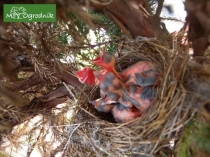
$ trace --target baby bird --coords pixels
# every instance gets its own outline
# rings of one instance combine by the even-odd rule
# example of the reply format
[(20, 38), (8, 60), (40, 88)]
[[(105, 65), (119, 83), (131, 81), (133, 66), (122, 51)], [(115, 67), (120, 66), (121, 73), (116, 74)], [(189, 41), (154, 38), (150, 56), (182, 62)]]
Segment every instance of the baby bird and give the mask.
[(130, 85), (128, 91), (124, 90), (125, 94), (126, 92), (126, 97), (136, 108), (142, 112), (145, 112), (151, 105), (153, 101), (153, 97), (152, 93), (146, 91), (144, 90), (148, 88), (144, 88), (140, 87), (134, 85)]
[(108, 92), (105, 96), (95, 100), (94, 101), (90, 101), (91, 104), (94, 105), (95, 108), (100, 112), (106, 112), (104, 113), (110, 112), (116, 103), (118, 103), (118, 101), (120, 97), (121, 96), (117, 93), (113, 92)]
[(120, 105), (124, 107), (126, 109), (131, 109), (133, 106), (134, 108), (134, 106), (128, 98), (124, 95), (122, 95), (119, 100)]
[(98, 110), (96, 111), (108, 113), (109, 112), (112, 110), (115, 104), (116, 103), (112, 103), (112, 101), (107, 101), (102, 98), (100, 98), (93, 101), (90, 101), (90, 103)]
[(130, 85), (128, 84), (133, 84), (145, 87), (146, 86), (151, 85), (155, 83), (157, 78), (158, 72), (156, 68), (153, 63), (152, 63), (148, 61), (141, 61), (129, 67), (122, 72), (120, 74), (123, 79), (125, 83), (125, 84)]
[(105, 70), (100, 70), (102, 71), (95, 71), (94, 74), (96, 78), (96, 81), (100, 88), (103, 92), (107, 93), (111, 91), (114, 91), (122, 87), (123, 85), (123, 84), (113, 72)]
[(125, 104), (126, 103), (128, 102), (124, 102), (120, 100), (123, 94), (123, 93), (120, 88), (119, 90), (111, 91), (105, 94), (106, 93), (102, 92), (103, 97), (100, 98), (94, 101), (90, 101), (91, 104), (95, 106), (96, 109), (100, 112), (107, 112), (105, 113), (112, 111), (110, 110), (114, 107), (115, 103), (116, 105), (119, 101)]
[(133, 107), (128, 109), (124, 107), (124, 106), (119, 103), (113, 107), (112, 112), (113, 116), (116, 121), (116, 122), (121, 123), (125, 123), (133, 120), (141, 116), (142, 114), (137, 108)]

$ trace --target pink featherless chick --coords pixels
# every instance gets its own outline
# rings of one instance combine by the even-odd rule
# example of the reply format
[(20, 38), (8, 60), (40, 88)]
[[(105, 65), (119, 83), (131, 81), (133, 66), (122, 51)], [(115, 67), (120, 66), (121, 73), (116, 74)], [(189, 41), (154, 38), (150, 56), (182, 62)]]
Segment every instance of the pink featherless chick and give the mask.
[(96, 80), (96, 84), (99, 85), (101, 91), (105, 92), (103, 93), (107, 93), (113, 91), (114, 91), (121, 88), (124, 85), (113, 72), (105, 70), (100, 70), (102, 71), (95, 71), (94, 73)]
[(152, 87), (150, 87), (144, 88), (133, 85), (130, 85), (129, 88), (129, 90), (124, 90), (125, 95), (127, 100), (129, 100), (137, 109), (143, 113), (144, 112), (152, 105), (154, 96)]
[(121, 123), (125, 123), (133, 120), (141, 116), (142, 114), (138, 109), (133, 106), (132, 108), (126, 108), (122, 105), (119, 103), (113, 107), (112, 112), (114, 118), (116, 122)]
[(116, 101), (111, 100), (107, 100), (107, 98), (100, 98), (93, 101), (90, 101), (90, 103), (98, 110), (96, 111), (103, 112), (107, 113), (111, 111), (114, 106), (116, 102)]
[(129, 67), (120, 73), (121, 76), (126, 85), (134, 84), (135, 85), (144, 86), (142, 87), (151, 85), (155, 83), (157, 79), (158, 73), (157, 69), (153, 63), (149, 61), (140, 61)]
[[(117, 89), (119, 90), (111, 91), (107, 93), (102, 97), (93, 101), (90, 101), (91, 104), (100, 112), (106, 112), (106, 113), (111, 111), (114, 106), (119, 102), (119, 99), (121, 99), (123, 92), (122, 93), (121, 89)], [(122, 102), (121, 100), (120, 102)]]

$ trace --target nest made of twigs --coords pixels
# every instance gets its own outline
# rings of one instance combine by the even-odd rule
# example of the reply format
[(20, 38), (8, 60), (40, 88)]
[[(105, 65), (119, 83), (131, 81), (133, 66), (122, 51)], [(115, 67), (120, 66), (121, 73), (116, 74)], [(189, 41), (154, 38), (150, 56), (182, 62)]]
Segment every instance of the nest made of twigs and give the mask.
[[(138, 61), (145, 60), (151, 61), (157, 66), (160, 71), (158, 89), (158, 93), (153, 104), (143, 116), (132, 121), (124, 124), (115, 123), (111, 114), (98, 113), (91, 104), (87, 103), (89, 101), (99, 97), (99, 92), (97, 87), (92, 87), (86, 86), (78, 98), (79, 102), (79, 106), (76, 110), (73, 123), (79, 124), (76, 132), (75, 129), (68, 151), (73, 156), (87, 156), (91, 154), (95, 154), (98, 156), (106, 155), (111, 156), (121, 156), (125, 155), (130, 156), (152, 156), (164, 150), (166, 154), (173, 154), (170, 143), (170, 141), (175, 141), (179, 139), (183, 127), (194, 115), (201, 105), (201, 103), (209, 97), (210, 89), (210, 83), (209, 79), (210, 73), (208, 69), (208, 65), (203, 66), (196, 63), (190, 59), (190, 55), (184, 51), (173, 51), (168, 49), (156, 42), (148, 42), (142, 43), (137, 42), (129, 48), (129, 43), (127, 46), (126, 52), (118, 52), (118, 62), (116, 66), (119, 71), (122, 70)], [(198, 82), (203, 82), (206, 84), (206, 88), (201, 85), (200, 87)], [(206, 93), (204, 96), (196, 92)]]

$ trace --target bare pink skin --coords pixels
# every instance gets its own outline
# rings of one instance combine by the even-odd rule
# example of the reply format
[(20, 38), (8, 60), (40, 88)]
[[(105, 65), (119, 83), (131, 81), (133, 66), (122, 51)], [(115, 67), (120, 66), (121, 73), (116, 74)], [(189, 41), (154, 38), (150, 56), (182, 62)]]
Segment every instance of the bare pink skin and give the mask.
[[(152, 69), (156, 69), (155, 65), (152, 63), (148, 61), (140, 61), (124, 70), (124, 71), (120, 73), (120, 75), (123, 79), (124, 83), (126, 81), (126, 84), (137, 84), (134, 74), (135, 76), (136, 73), (141, 74), (145, 71)], [(152, 77), (150, 76), (143, 76), (146, 77)], [(128, 78), (129, 75), (129, 79)], [(128, 80), (126, 80), (127, 78)]]
[(108, 100), (105, 98), (100, 98), (95, 100), (90, 102), (93, 106), (94, 104), (94, 106), (99, 112), (103, 112), (107, 113), (111, 111), (114, 106), (112, 103), (116, 103), (116, 101)]
[(125, 107), (125, 108), (129, 109), (135, 106), (130, 102), (130, 101), (125, 99), (125, 96), (121, 96), (119, 100), (119, 103)]
[(135, 93), (134, 93), (129, 90), (128, 93), (129, 91), (129, 96), (134, 99), (140, 104), (138, 105), (134, 104), (132, 105), (135, 105), (136, 108), (142, 112), (144, 112), (152, 105), (153, 101), (153, 99), (144, 99), (140, 98), (140, 94), (141, 94), (143, 90), (144, 89), (140, 87), (136, 87), (136, 89)]
[(100, 89), (100, 95), (102, 98), (106, 98), (104, 97), (108, 94), (107, 93)]
[(90, 85), (94, 85), (96, 84), (94, 72), (95, 70), (91, 68), (86, 67), (81, 70), (76, 72), (76, 75), (81, 83), (86, 83)]
[(140, 111), (134, 107), (129, 109), (119, 109), (117, 105), (113, 107), (112, 112), (113, 116), (117, 122), (122, 123), (128, 122), (133, 120), (141, 116), (142, 115)]
[[(115, 64), (116, 62), (114, 56), (108, 54), (103, 50), (99, 57), (92, 61), (94, 63), (103, 68), (104, 69), (100, 71), (96, 71), (90, 68), (85, 68), (82, 70), (77, 72), (77, 76), (82, 83), (86, 83), (92, 85), (99, 85), (100, 89), (101, 98), (91, 102), (94, 106), (99, 112), (104, 112), (106, 113), (112, 111), (112, 113), (117, 122), (125, 123), (135, 119), (141, 116), (152, 104), (153, 100), (152, 94), (152, 90), (146, 90), (151, 89), (151, 85), (155, 84), (157, 73), (156, 68), (154, 64), (148, 61), (141, 61), (129, 67), (119, 74), (115, 69)], [(150, 86), (150, 88), (146, 87)], [(144, 93), (144, 89), (146, 89)]]
[(102, 84), (105, 79), (108, 72), (108, 71), (103, 69), (103, 70), (98, 71), (94, 71), (93, 73), (96, 79), (96, 82), (98, 86), (99, 84), (100, 86), (101, 82)]
[(110, 71), (104, 70), (100, 70), (102, 71), (95, 71), (94, 73), (96, 80), (96, 84), (99, 85), (100, 88), (103, 92), (108, 93), (106, 92), (114, 91), (122, 87), (123, 85), (124, 87), (124, 83), (122, 83), (114, 73)]

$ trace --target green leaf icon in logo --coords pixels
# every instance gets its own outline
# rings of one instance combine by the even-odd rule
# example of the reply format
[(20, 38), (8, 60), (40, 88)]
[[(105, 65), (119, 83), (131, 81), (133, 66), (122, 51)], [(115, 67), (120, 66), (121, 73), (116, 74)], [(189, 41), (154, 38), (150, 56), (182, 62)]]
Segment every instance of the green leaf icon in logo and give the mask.
[(11, 11), (10, 9), (10, 13), (11, 13), (13, 18), (16, 19), (23, 19), (19, 17), (21, 16), (20, 15), (24, 14), (26, 10), (24, 7), (12, 7)]

